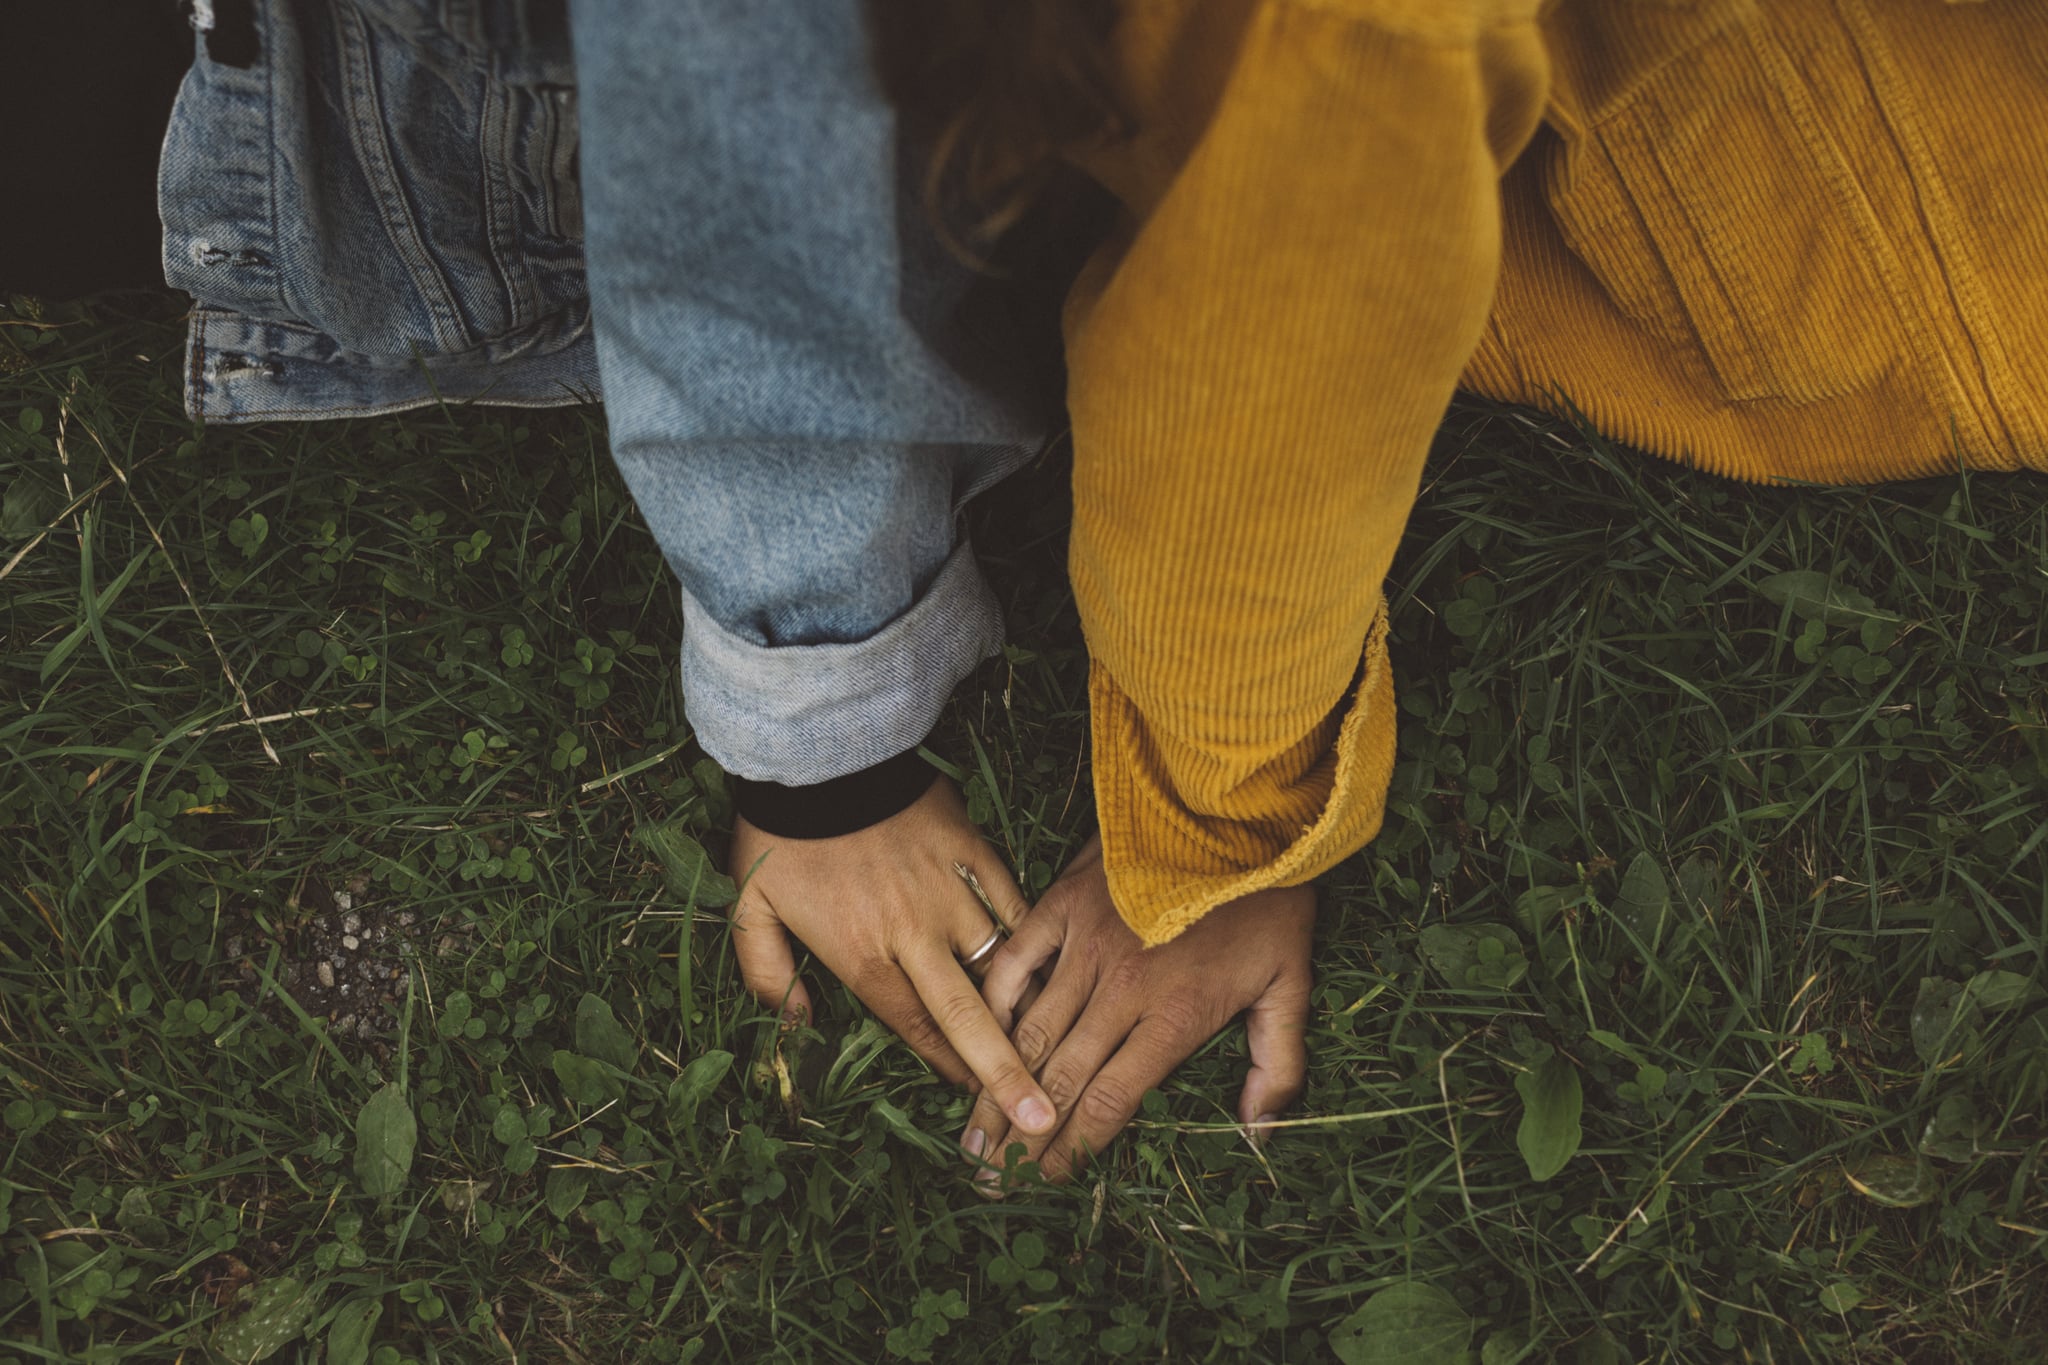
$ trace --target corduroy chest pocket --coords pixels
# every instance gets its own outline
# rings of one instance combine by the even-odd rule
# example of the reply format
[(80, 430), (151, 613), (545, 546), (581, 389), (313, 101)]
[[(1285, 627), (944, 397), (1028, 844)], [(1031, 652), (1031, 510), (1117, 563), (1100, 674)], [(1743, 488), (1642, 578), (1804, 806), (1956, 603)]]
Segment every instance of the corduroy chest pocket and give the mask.
[(1609, 5), (1600, 24), (1583, 17), (1561, 36), (1559, 97), (1550, 117), (1561, 136), (1545, 177), (1548, 202), (1566, 240), (1631, 319), (1671, 345), (1694, 345), (1729, 401), (1816, 400), (1864, 389), (1896, 361), (1904, 349), (1898, 319), (1875, 269), (1874, 228), (1799, 71), (1750, 0), (1721, 3)]

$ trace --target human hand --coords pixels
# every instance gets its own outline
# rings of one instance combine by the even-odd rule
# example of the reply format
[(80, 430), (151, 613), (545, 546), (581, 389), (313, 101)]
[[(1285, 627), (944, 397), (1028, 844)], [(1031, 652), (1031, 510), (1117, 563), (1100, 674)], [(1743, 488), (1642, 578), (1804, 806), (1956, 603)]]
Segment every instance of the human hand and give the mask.
[(970, 870), (1005, 926), (1014, 930), (1030, 909), (1006, 869), (966, 816), (964, 804), (954, 784), (941, 778), (913, 805), (874, 826), (832, 838), (792, 839), (770, 835), (740, 818), (731, 841), (730, 870), (743, 888), (730, 913), (736, 955), (745, 983), (761, 1001), (792, 1019), (812, 1017), (810, 994), (798, 979), (789, 934), (793, 933), (880, 1018), (941, 1074), (958, 1085), (978, 1078), (983, 1104), (1027, 1133), (1047, 1133), (1056, 1113), (988, 1009), (961, 960), (985, 946), (995, 926), (957, 867)]
[[(1242, 1011), (1246, 1011), (1252, 1064), (1237, 1105), (1241, 1123), (1269, 1123), (1299, 1096), (1306, 1078), (1305, 1040), (1315, 899), (1309, 886), (1263, 891), (1217, 908), (1169, 943), (1147, 950), (1115, 912), (1097, 842), (1091, 841), (995, 957), (983, 985), (984, 997), (1025, 1063), (1037, 1073), (1063, 1122), (1056, 1133), (1018, 1133), (986, 1095), (976, 1104), (961, 1145), (984, 1166), (982, 1181), (1000, 1181), (1005, 1145), (1019, 1139), (1047, 1179), (1065, 1180), (1128, 1123), (1143, 1095)], [(1027, 1001), (1027, 988), (1053, 954), (1056, 959), (1036, 1001)]]

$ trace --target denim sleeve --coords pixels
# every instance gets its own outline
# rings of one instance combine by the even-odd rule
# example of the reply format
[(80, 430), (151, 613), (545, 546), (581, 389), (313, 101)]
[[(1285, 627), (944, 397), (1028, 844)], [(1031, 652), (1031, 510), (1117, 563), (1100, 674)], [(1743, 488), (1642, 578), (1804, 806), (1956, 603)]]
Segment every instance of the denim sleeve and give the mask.
[(1045, 413), (1005, 354), (1002, 328), (976, 312), (974, 278), (947, 257), (924, 226), (914, 192), (917, 171), (870, 71), (859, 4), (788, 0), (582, 0), (571, 8), (582, 110), (585, 247), (613, 455), (684, 588), (683, 682), (688, 716), (705, 751), (739, 776), (788, 784), (816, 783), (865, 767), (919, 743), (955, 685), (1001, 642), (998, 607), (955, 527), (962, 503), (1027, 458), (1045, 436)]

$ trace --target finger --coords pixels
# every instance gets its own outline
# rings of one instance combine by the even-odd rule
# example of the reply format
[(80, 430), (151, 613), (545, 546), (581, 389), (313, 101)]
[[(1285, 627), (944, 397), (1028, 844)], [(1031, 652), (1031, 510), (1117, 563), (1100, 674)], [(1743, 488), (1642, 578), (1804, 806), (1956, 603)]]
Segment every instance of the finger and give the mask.
[[(985, 1093), (980, 1093), (961, 1137), (962, 1149), (985, 1171), (1002, 1164), (1004, 1147), (1011, 1130), (1009, 1120), (998, 1104)], [(1035, 976), (1028, 979), (1025, 993), (1019, 1005), (1027, 1015), (1042, 991), (1041, 982)], [(1042, 1056), (1034, 1056), (1020, 1048), (1019, 1055), (1028, 1068), (1035, 1069)], [(1012, 1044), (1016, 1046), (1017, 1040), (1013, 1033)]]
[(744, 984), (764, 1005), (780, 1010), (786, 1022), (795, 1022), (812, 1018), (811, 999), (797, 975), (791, 940), (765, 899), (751, 898), (736, 905), (731, 919), (734, 949)]
[(978, 1175), (1002, 1164), (1004, 1145), (1011, 1131), (1009, 1119), (985, 1090), (977, 1099), (961, 1139), (962, 1151), (981, 1168)]
[[(1055, 968), (1061, 989), (1044, 1011), (1035, 1007), (1046, 993), (1036, 976), (1029, 977), (1021, 1003), (1021, 1021), (1010, 1037), (1021, 1061), (1034, 1072), (1069, 1031), (1087, 1001), (1089, 984), (1076, 969), (1061, 976)], [(962, 1133), (961, 1147), (979, 1166), (986, 1179), (984, 1192), (995, 1192), (1011, 1131), (1009, 1119), (985, 1093), (978, 1100)]]
[[(1075, 1026), (1096, 990), (1097, 975), (1080, 953), (1057, 958), (1041, 986), (1037, 977), (1030, 978), (1015, 1022), (1009, 1031), (1010, 1039), (1027, 1068), (1039, 1075)], [(1029, 994), (1031, 986), (1037, 986), (1035, 999)]]
[(1150, 1016), (1138, 1023), (1120, 1049), (1103, 1065), (1068, 1111), (1067, 1121), (1039, 1162), (1043, 1178), (1063, 1183), (1108, 1146), (1135, 1113), (1144, 1095), (1160, 1083), (1207, 1039), (1208, 1034), (1183, 1028), (1159, 1016)]
[(884, 963), (867, 968), (857, 979), (846, 982), (869, 1009), (944, 1078), (955, 1085), (969, 1083), (974, 1073), (948, 1041), (947, 1035), (927, 1009), (922, 994), (907, 975), (895, 963)]
[[(1034, 1072), (1066, 1034), (1086, 1002), (1088, 988), (1077, 970), (1063, 976), (1061, 993), (1044, 1012), (1034, 1008), (1043, 997), (1045, 991), (1036, 975), (1029, 978), (1021, 1001), (1022, 1021), (1010, 1037), (1022, 1062)], [(1009, 1119), (986, 1093), (979, 1098), (962, 1133), (961, 1148), (987, 1172), (1003, 1165), (1005, 1145), (1010, 1135)]]
[(1022, 923), (1032, 908), (1008, 870), (985, 846), (983, 851), (961, 865), (968, 868), (973, 880), (969, 883), (983, 902), (987, 913), (993, 915), (1007, 931), (1014, 932)]
[(1025, 993), (1035, 974), (1062, 948), (1067, 921), (1064, 914), (1056, 905), (1041, 905), (1022, 922), (1007, 942), (995, 953), (982, 980), (982, 995), (999, 1027), (1006, 1031), (1011, 1028)]
[(988, 973), (995, 955), (1006, 940), (1002, 928), (985, 915), (978, 913), (969, 939), (957, 943), (954, 955), (964, 971), (978, 981)]
[[(1060, 1042), (1040, 1073), (1046, 1092), (1066, 1125), (1072, 1125), (1076, 1102), (1102, 1067), (1124, 1042), (1136, 1020), (1135, 992), (1103, 992), (1093, 995), (1072, 1028)], [(1013, 1133), (1002, 1139), (1006, 1145), (1022, 1141), (1024, 1148), (1017, 1161), (1039, 1161), (1065, 1130), (1058, 1134), (1037, 1135)], [(981, 1179), (998, 1185), (1003, 1172), (1014, 1165), (1003, 1150), (992, 1147), (988, 1160), (1001, 1169), (987, 1172)]]
[(984, 1097), (994, 1102), (1015, 1126), (1029, 1134), (1050, 1134), (1058, 1117), (1051, 1101), (1030, 1074), (983, 1001), (974, 982), (953, 958), (935, 950), (920, 950), (903, 958), (903, 966), (926, 1009), (955, 1051), (982, 1084)]
[(1007, 937), (1007, 925), (995, 916), (988, 894), (989, 889), (980, 877), (963, 863), (956, 862), (953, 866), (966, 893), (948, 898), (943, 916), (949, 927), (955, 957), (970, 974), (978, 978), (986, 974), (995, 955)]
[[(978, 1093), (977, 1102), (962, 1133), (961, 1144), (963, 1151), (985, 1171), (1001, 1164), (1005, 1144), (1010, 1132), (1010, 1123), (998, 1105), (985, 1094)], [(1029, 978), (1020, 1006), (1026, 1013), (1041, 994), (1041, 984), (1037, 976)], [(1020, 1060), (1035, 1071), (1037, 1059), (1019, 1049)], [(1013, 1047), (1017, 1041), (1013, 1034)]]
[[(1251, 1065), (1237, 1106), (1241, 1123), (1260, 1126), (1277, 1118), (1301, 1096), (1305, 1085), (1307, 1062), (1305, 1038), (1310, 994), (1306, 983), (1283, 979), (1275, 982), (1248, 1010), (1246, 1018)], [(1262, 1144), (1269, 1130), (1253, 1127), (1253, 1142)]]

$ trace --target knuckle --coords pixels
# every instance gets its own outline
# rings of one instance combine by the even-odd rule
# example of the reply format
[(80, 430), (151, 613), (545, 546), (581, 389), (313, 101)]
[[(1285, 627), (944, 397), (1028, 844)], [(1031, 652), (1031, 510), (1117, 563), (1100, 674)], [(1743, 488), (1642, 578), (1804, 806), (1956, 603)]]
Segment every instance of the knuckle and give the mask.
[(1087, 1078), (1075, 1075), (1071, 1070), (1064, 1068), (1049, 1068), (1044, 1076), (1040, 1078), (1041, 1086), (1057, 1112), (1065, 1114), (1073, 1108), (1075, 1099), (1081, 1092)]
[(867, 959), (858, 959), (850, 962), (825, 963), (855, 995), (868, 1002), (880, 1012), (883, 1003), (893, 999), (890, 993), (892, 982), (882, 963)]
[(1215, 1031), (1207, 1027), (1207, 1012), (1201, 1004), (1183, 994), (1173, 994), (1152, 1002), (1146, 1012), (1167, 1031), (1177, 1037)]
[(1007, 1097), (1013, 1101), (1033, 1088), (1029, 1075), (1023, 1069), (1012, 1062), (1005, 1061), (992, 1068), (984, 1077), (987, 1093), (993, 1098)]
[(1120, 1127), (1136, 1107), (1136, 1098), (1124, 1083), (1100, 1077), (1081, 1097), (1076, 1112), (1086, 1127)]
[(986, 1008), (979, 996), (969, 992), (949, 993), (932, 1004), (931, 1013), (943, 1033), (948, 1037), (956, 1036), (980, 1023), (986, 1015)]
[(1012, 1035), (1012, 1044), (1026, 1067), (1035, 1069), (1044, 1061), (1050, 1050), (1053, 1041), (1047, 1028), (1041, 1021), (1026, 1019), (1018, 1024)]
[(1276, 992), (1275, 1009), (1288, 1026), (1298, 1031), (1305, 1031), (1310, 1012), (1311, 994), (1306, 981), (1298, 988), (1290, 988)]
[(1147, 986), (1150, 973), (1149, 965), (1143, 956), (1134, 954), (1123, 959), (1110, 968), (1105, 981), (1105, 987), (1120, 996), (1128, 995), (1142, 998)]
[(1274, 980), (1275, 989), (1301, 993), (1304, 997), (1312, 990), (1314, 978), (1313, 962), (1306, 951), (1298, 954), (1291, 954), (1279, 964)]
[(760, 963), (742, 959), (739, 964), (742, 982), (748, 989), (758, 995), (777, 994), (787, 985), (787, 978), (780, 973), (770, 969)]
[(937, 1023), (926, 1013), (917, 1011), (899, 1021), (897, 1030), (903, 1041), (920, 1054), (930, 1054), (946, 1047), (945, 1035)]

